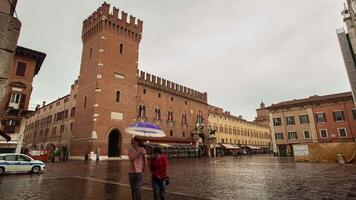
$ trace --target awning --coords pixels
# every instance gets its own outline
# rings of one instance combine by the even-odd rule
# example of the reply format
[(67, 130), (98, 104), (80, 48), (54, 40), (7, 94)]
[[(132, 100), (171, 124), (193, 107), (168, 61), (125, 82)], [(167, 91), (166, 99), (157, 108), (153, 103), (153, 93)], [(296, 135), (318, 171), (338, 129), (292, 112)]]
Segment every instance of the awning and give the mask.
[(256, 146), (249, 145), (245, 145), (252, 150), (261, 150), (261, 148)]
[(164, 147), (172, 147), (172, 145), (167, 144), (163, 143), (159, 143), (159, 146)]
[(240, 149), (240, 147), (230, 144), (222, 144), (223, 147), (227, 149)]
[(215, 148), (213, 147), (217, 148), (221, 148), (221, 145), (219, 144), (210, 144), (210, 148)]

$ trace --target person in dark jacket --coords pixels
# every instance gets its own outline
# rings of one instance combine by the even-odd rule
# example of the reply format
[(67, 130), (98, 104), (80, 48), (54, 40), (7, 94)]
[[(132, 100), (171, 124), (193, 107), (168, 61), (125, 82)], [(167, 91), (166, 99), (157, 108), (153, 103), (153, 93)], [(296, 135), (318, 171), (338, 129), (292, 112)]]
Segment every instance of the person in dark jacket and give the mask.
[(165, 200), (165, 190), (166, 186), (168, 183), (168, 177), (167, 173), (168, 167), (168, 160), (166, 156), (164, 155), (159, 147), (154, 147), (152, 153), (153, 153), (152, 158), (150, 164), (150, 169), (152, 181), (152, 185), (154, 198), (156, 200)]

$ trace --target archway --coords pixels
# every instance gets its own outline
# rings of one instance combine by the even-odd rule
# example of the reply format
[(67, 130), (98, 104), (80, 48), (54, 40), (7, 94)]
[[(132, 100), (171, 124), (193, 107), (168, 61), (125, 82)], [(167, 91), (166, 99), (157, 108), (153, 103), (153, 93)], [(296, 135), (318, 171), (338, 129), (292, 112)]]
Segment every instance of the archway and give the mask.
[(115, 129), (111, 131), (109, 135), (108, 148), (108, 156), (111, 157), (119, 157), (121, 154), (121, 140), (122, 142), (121, 133), (116, 129)]

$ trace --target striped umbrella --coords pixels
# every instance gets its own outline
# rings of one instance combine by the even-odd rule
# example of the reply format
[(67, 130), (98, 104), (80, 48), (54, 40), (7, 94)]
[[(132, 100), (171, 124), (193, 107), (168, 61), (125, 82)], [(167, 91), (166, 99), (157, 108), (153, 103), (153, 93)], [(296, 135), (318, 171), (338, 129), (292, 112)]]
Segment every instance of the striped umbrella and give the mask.
[(126, 132), (133, 135), (137, 136), (152, 137), (164, 137), (165, 135), (165, 134), (158, 125), (148, 122), (138, 122), (136, 123), (135, 123), (126, 128), (125, 131)]

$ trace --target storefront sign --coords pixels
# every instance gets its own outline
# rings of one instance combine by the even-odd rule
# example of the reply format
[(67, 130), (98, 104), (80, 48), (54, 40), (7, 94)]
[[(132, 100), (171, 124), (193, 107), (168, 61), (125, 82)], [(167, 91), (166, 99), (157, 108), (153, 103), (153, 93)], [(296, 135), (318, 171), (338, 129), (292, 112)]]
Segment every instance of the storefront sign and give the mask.
[(308, 145), (293, 145), (294, 156), (309, 156), (309, 152)]

